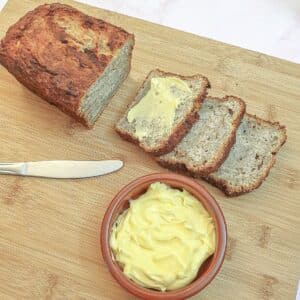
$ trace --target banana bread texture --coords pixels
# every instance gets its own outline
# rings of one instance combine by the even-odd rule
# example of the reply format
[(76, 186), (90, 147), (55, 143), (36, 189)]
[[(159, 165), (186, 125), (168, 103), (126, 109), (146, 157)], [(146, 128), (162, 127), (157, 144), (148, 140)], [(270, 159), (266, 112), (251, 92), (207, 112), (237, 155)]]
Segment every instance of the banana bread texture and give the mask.
[(128, 33), (120, 28), (93, 17), (88, 16), (69, 6), (56, 3), (42, 5), (29, 12), (16, 23), (10, 27), (0, 45), (0, 63), (26, 87), (67, 114), (76, 119), (88, 127), (92, 127), (108, 102), (130, 71), (131, 56), (134, 43), (134, 35)]

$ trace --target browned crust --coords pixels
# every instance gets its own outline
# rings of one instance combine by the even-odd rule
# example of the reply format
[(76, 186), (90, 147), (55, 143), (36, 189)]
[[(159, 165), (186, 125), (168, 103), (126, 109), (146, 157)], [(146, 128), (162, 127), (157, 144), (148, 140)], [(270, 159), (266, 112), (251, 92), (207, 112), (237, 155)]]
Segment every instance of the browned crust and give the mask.
[(242, 108), (240, 113), (234, 121), (232, 125), (232, 130), (226, 141), (220, 149), (213, 162), (210, 163), (203, 166), (194, 167), (192, 164), (188, 164), (188, 162), (184, 161), (180, 162), (173, 159), (163, 159), (163, 160), (159, 157), (156, 158), (157, 162), (162, 166), (171, 169), (175, 171), (180, 171), (189, 172), (193, 174), (197, 177), (202, 176), (200, 177), (206, 176), (211, 173), (215, 171), (220, 167), (227, 157), (232, 147), (235, 142), (235, 137), (236, 131), (244, 115), (246, 109), (246, 105), (244, 101), (238, 97), (232, 96), (226, 96), (222, 98), (212, 97), (206, 97), (209, 98), (217, 99), (221, 102), (224, 102), (228, 100), (228, 98), (235, 98), (236, 102), (237, 100)]
[(274, 126), (282, 132), (281, 138), (280, 142), (277, 147), (273, 150), (271, 162), (264, 172), (261, 177), (257, 178), (255, 182), (247, 186), (233, 187), (228, 184), (228, 182), (222, 179), (218, 178), (213, 174), (207, 176), (202, 178), (214, 185), (223, 191), (227, 196), (232, 197), (241, 195), (250, 192), (255, 189), (256, 189), (261, 185), (268, 175), (273, 165), (275, 164), (276, 160), (275, 156), (276, 154), (286, 141), (287, 137), (286, 130), (285, 126), (281, 125), (277, 122), (273, 122), (265, 120), (259, 118), (255, 115), (247, 114), (246, 115), (254, 118), (257, 122), (261, 124), (263, 123), (267, 125)]
[[(203, 81), (203, 91), (199, 93), (197, 97), (194, 99), (194, 103), (193, 107), (184, 120), (178, 124), (176, 126), (169, 137), (161, 142), (159, 146), (155, 148), (150, 148), (148, 147), (131, 134), (123, 130), (119, 127), (117, 123), (115, 128), (118, 134), (124, 139), (138, 145), (147, 152), (152, 154), (156, 156), (162, 155), (168, 153), (173, 150), (190, 129), (194, 123), (198, 120), (198, 111), (200, 107), (202, 102), (207, 95), (207, 89), (210, 88), (210, 84), (207, 78), (199, 74), (191, 76), (183, 76), (181, 75), (163, 71), (158, 69), (156, 69), (149, 72), (149, 73), (143, 82), (140, 89), (144, 87), (150, 75), (154, 72), (161, 76), (175, 76), (183, 80), (188, 80), (197, 78), (201, 78)], [(139, 90), (134, 98), (135, 99), (139, 92)], [(127, 114), (128, 110), (124, 113)]]
[[(83, 97), (87, 90), (104, 71), (111, 61), (117, 54), (118, 49), (122, 48), (125, 43), (130, 40), (134, 41), (134, 36), (120, 28), (98, 19), (84, 14), (70, 6), (56, 3), (42, 5), (29, 12), (16, 23), (10, 27), (0, 45), (0, 63), (25, 86), (39, 96), (88, 127), (92, 127), (88, 120), (78, 112)], [(94, 48), (89, 48), (79, 42), (85, 36), (87, 31), (92, 31), (96, 37), (104, 37), (107, 42), (107, 53), (103, 54), (99, 49), (101, 45), (96, 42)], [(57, 23), (57, 18), (61, 18), (80, 26), (79, 41)]]

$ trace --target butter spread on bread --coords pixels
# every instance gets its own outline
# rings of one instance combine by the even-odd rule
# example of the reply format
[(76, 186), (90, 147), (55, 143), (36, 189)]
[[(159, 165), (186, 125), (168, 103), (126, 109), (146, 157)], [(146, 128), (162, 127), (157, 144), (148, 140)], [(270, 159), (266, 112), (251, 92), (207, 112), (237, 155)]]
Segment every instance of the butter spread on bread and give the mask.
[[(150, 72), (125, 113), (117, 123), (116, 126), (116, 130), (122, 138), (137, 144), (147, 152), (157, 155), (168, 153), (175, 147), (198, 119), (198, 111), (210, 85), (206, 77), (199, 74), (191, 76), (184, 76), (166, 72), (157, 69)], [(128, 119), (128, 115), (133, 107), (135, 107), (145, 96), (151, 87), (151, 82), (152, 78), (167, 78), (169, 77), (173, 78), (175, 77), (184, 82), (190, 90), (189, 92), (181, 92), (182, 86), (179, 91), (183, 98), (176, 107), (174, 120), (170, 130), (165, 130), (160, 122), (152, 122), (150, 127), (149, 125), (147, 129), (147, 135), (141, 134), (136, 135), (136, 129), (135, 122), (129, 122), (132, 116)], [(148, 105), (150, 108), (152, 104), (151, 98)], [(156, 113), (160, 113), (164, 114), (164, 112), (160, 110)]]
[(135, 122), (135, 136), (142, 138), (148, 135), (151, 130), (152, 124), (156, 122), (160, 124), (161, 128), (164, 132), (170, 133), (175, 119), (175, 113), (177, 108), (184, 101), (186, 96), (193, 93), (186, 82), (176, 77), (152, 77), (150, 83), (150, 88), (144, 97), (133, 107), (129, 110), (127, 117), (129, 123)]

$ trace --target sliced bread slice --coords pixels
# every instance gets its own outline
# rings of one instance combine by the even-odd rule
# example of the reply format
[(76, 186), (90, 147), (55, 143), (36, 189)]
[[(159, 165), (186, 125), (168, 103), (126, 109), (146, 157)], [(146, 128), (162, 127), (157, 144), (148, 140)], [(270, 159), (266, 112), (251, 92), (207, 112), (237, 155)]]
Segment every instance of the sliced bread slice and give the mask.
[[(207, 90), (210, 86), (208, 79), (202, 75), (184, 76), (165, 72), (158, 69), (151, 71), (145, 80), (132, 103), (123, 116), (116, 125), (116, 130), (122, 138), (137, 144), (147, 152), (157, 155), (161, 155), (170, 152), (180, 141), (198, 119), (198, 111), (201, 104), (207, 93)], [(184, 81), (190, 89), (191, 93), (182, 94), (183, 100), (180, 105), (176, 107), (174, 120), (171, 127), (171, 130), (164, 130), (159, 119), (151, 123), (150, 125), (146, 123), (145, 126), (150, 133), (145, 136), (141, 137), (136, 134), (136, 122), (128, 122), (128, 112), (145, 96), (149, 90), (151, 85), (151, 79), (159, 77), (176, 77)], [(175, 88), (174, 93), (178, 92)]]
[(231, 196), (235, 196), (252, 191), (254, 189), (258, 188), (267, 176), (271, 168), (275, 162), (275, 155), (286, 140), (286, 129), (278, 123), (273, 123), (260, 119), (255, 116), (246, 113), (236, 133), (236, 142), (229, 153), (228, 157), (217, 171), (207, 176), (206, 179), (213, 184), (223, 190), (226, 195)]
[(243, 117), (246, 106), (243, 100), (232, 96), (227, 96), (222, 99), (218, 98), (207, 97), (204, 101), (199, 111), (199, 120), (193, 126), (189, 132), (175, 148), (169, 153), (156, 158), (157, 162), (164, 167), (177, 171), (187, 171), (201, 176), (205, 176), (212, 172), (216, 171), (226, 158), (235, 140), (236, 131)]

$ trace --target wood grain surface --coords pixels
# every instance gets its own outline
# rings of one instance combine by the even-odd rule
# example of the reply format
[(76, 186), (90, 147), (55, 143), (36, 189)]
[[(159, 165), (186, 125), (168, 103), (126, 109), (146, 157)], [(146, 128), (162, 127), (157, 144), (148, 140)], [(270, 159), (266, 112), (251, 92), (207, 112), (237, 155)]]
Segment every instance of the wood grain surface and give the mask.
[[(277, 157), (277, 161), (268, 178), (258, 190), (238, 198), (226, 198), (220, 191), (206, 183), (201, 181), (216, 198), (223, 210), (228, 224), (229, 242), (226, 259), (219, 275), (205, 290), (193, 299), (241, 299), (245, 300), (294, 299), (300, 273), (300, 189), (299, 185), (300, 165), (300, 66), (295, 64), (147, 22), (70, 1), (60, 1), (70, 4), (86, 13), (118, 25), (135, 34), (136, 40), (131, 73), (97, 122), (94, 130), (88, 130), (33, 94), (16, 81), (4, 68), (0, 66), (0, 161), (22, 161), (58, 159), (95, 160), (118, 158), (124, 160), (125, 166), (121, 171), (107, 176), (82, 180), (54, 180), (0, 176), (0, 299), (135, 299), (116, 283), (108, 271), (102, 259), (99, 244), (99, 229), (105, 210), (112, 198), (121, 187), (139, 176), (163, 170), (150, 157), (135, 146), (120, 139), (114, 131), (113, 126), (130, 102), (147, 73), (152, 69), (158, 67), (164, 70), (186, 75), (201, 73), (209, 77), (212, 87), (210, 95), (220, 96), (231, 94), (241, 97), (247, 102), (247, 111), (263, 118), (285, 124), (289, 138)], [(8, 27), (28, 11), (43, 2), (32, 0), (9, 0), (0, 16), (0, 36), (4, 35)]]

